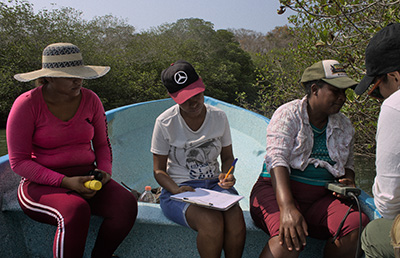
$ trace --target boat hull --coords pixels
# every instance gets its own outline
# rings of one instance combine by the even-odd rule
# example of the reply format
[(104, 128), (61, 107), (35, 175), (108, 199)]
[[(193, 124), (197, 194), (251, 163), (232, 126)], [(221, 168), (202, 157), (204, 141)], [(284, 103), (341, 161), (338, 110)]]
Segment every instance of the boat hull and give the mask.
[[(151, 138), (154, 124), (156, 117), (165, 110), (175, 104), (172, 99), (164, 99), (130, 105), (115, 109), (106, 112), (108, 123), (110, 141), (113, 149), (113, 177), (117, 182), (125, 184), (131, 188), (142, 192), (145, 186), (149, 184), (152, 188), (159, 187), (153, 176), (152, 165), (152, 155), (150, 151)], [(261, 170), (265, 151), (266, 139), (265, 134), (270, 119), (233, 105), (225, 103), (209, 97), (205, 97), (205, 103), (215, 106), (225, 111), (228, 117), (232, 133), (234, 155), (239, 159), (236, 165), (235, 174), (237, 181), (236, 188), (244, 197), (240, 202), (245, 218), (247, 230), (246, 243), (243, 257), (257, 257), (268, 240), (268, 236), (254, 225), (251, 219), (249, 211), (249, 194)], [(2, 212), (0, 214), (0, 257), (52, 257), (52, 246), (55, 227), (33, 221), (24, 214), (18, 204), (16, 196), (17, 188), (20, 178), (10, 169), (8, 155), (0, 157), (0, 203)], [(123, 257), (199, 257), (196, 246), (196, 232), (187, 228), (177, 225), (165, 218), (158, 204), (139, 203), (138, 217), (133, 228), (116, 253)], [(324, 241), (308, 238), (308, 243), (300, 257), (322, 257)], [(93, 247), (97, 232), (102, 219), (93, 215), (86, 246), (85, 257), (90, 257), (90, 251)], [(360, 198), (364, 212), (372, 219), (379, 217), (373, 204), (373, 199), (363, 192)]]

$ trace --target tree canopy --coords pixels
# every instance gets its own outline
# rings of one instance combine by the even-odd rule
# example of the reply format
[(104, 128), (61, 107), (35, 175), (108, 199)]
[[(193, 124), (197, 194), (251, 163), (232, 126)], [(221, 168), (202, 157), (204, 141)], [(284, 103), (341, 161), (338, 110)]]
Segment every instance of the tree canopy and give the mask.
[[(309, 62), (307, 57), (314, 57), (318, 59), (325, 59), (329, 58), (336, 59), (345, 64), (351, 77), (359, 81), (365, 73), (365, 50), (370, 39), (381, 29), (390, 23), (400, 21), (400, 0), (354, 0), (350, 1), (344, 0), (280, 0), (281, 10), (290, 9), (294, 11), (295, 15), (291, 16), (289, 20), (292, 25), (298, 48), (296, 52), (296, 59)], [(366, 94), (362, 96), (356, 96), (353, 91), (348, 91), (348, 101), (343, 111), (352, 121), (357, 131), (356, 138), (357, 151), (361, 153), (375, 153), (375, 137), (377, 118), (379, 112), (380, 104), (376, 99), (367, 98)]]
[[(285, 103), (296, 98), (300, 98), (305, 94), (299, 82), (305, 68), (318, 61), (325, 59), (334, 59), (344, 64), (350, 76), (356, 80), (360, 80), (365, 72), (364, 53), (369, 40), (376, 32), (391, 22), (400, 22), (400, 0), (274, 0), (282, 5), (276, 12), (281, 14), (289, 10), (293, 13), (288, 19), (289, 25), (276, 28), (266, 34), (245, 29), (225, 30), (215, 30), (212, 23), (196, 18), (176, 20), (176, 22), (163, 24), (150, 30), (138, 33), (126, 20), (117, 18), (111, 15), (96, 17), (89, 21), (82, 18), (82, 12), (71, 8), (63, 8), (34, 12), (31, 4), (25, 0), (9, 0), (8, 3), (0, 2), (0, 126), (4, 126), (12, 103), (18, 95), (34, 87), (33, 83), (22, 83), (13, 79), (14, 74), (32, 71), (41, 68), (41, 52), (47, 45), (57, 42), (69, 42), (78, 46), (81, 50), (86, 64), (111, 66), (111, 70), (107, 75), (99, 79), (85, 81), (85, 87), (92, 89), (100, 96), (106, 110), (128, 104), (168, 97), (160, 79), (160, 72), (173, 62), (183, 59), (192, 63), (206, 84), (206, 95), (231, 103), (237, 104), (266, 116), (270, 117), (276, 108)], [(356, 152), (366, 154), (373, 154), (375, 150), (374, 138), (380, 102), (365, 96), (356, 96), (352, 90), (347, 90), (348, 101), (342, 110), (352, 121), (356, 130)]]
[[(400, 22), (400, 0), (354, 0), (350, 1), (342, 0), (280, 0), (281, 7), (276, 11), (279, 15), (290, 9), (294, 14), (288, 18), (290, 24), (287, 31), (280, 31), (288, 40), (286, 45), (281, 45), (268, 51), (258, 51), (253, 57), (257, 71), (257, 81), (255, 85), (258, 91), (258, 99), (256, 103), (247, 103), (242, 95), (242, 100), (247, 107), (269, 116), (274, 109), (286, 102), (304, 95), (302, 88), (299, 82), (304, 69), (316, 62), (325, 59), (334, 59), (344, 64), (351, 78), (359, 81), (365, 73), (364, 54), (370, 38), (383, 27), (392, 22)], [(369, 98), (365, 95), (357, 97), (352, 90), (347, 90), (348, 101), (342, 110), (352, 121), (356, 129), (356, 152), (366, 154), (373, 154), (375, 150), (375, 133), (380, 104), (377, 100)]]
[(92, 89), (100, 96), (106, 110), (128, 104), (169, 97), (160, 79), (161, 71), (177, 60), (183, 59), (193, 64), (206, 85), (206, 95), (235, 104), (237, 93), (244, 92), (251, 98), (257, 97), (252, 85), (255, 78), (255, 68), (249, 54), (240, 47), (232, 32), (225, 30), (215, 30), (212, 23), (196, 18), (178, 20), (174, 23), (165, 24), (146, 32), (136, 33), (134, 28), (124, 20), (118, 19), (110, 15), (97, 17), (89, 21), (82, 18), (82, 13), (72, 8), (64, 8), (48, 10), (44, 9), (37, 13), (33, 11), (32, 5), (25, 1), (13, 0), (7, 4), (0, 3), (0, 123), (4, 126), (10, 107), (17, 96), (34, 87), (33, 83), (22, 83), (13, 79), (13, 74), (33, 71), (41, 68), (41, 57), (43, 49), (49, 44), (57, 42), (71, 42), (81, 49), (85, 64), (110, 66), (111, 70), (107, 75), (99, 79), (85, 81), (85, 87)]

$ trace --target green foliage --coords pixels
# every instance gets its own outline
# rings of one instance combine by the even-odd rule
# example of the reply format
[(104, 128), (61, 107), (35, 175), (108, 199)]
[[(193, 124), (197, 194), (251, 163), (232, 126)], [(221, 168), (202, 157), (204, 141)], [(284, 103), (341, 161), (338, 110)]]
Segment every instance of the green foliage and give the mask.
[(13, 74), (33, 71), (41, 68), (41, 55), (44, 48), (51, 43), (60, 42), (71, 42), (81, 49), (85, 64), (110, 66), (111, 70), (107, 75), (99, 79), (85, 81), (85, 87), (92, 89), (99, 95), (106, 110), (133, 103), (169, 97), (160, 79), (161, 71), (177, 60), (184, 59), (192, 63), (206, 84), (206, 94), (213, 97), (232, 103), (236, 102), (236, 93), (243, 92), (251, 99), (257, 96), (252, 86), (255, 76), (255, 68), (249, 54), (242, 50), (233, 33), (225, 30), (215, 31), (212, 23), (199, 19), (183, 19), (171, 24), (165, 24), (146, 32), (135, 33), (135, 28), (123, 20), (107, 15), (87, 21), (82, 18), (82, 13), (72, 8), (64, 8), (48, 10), (44, 9), (37, 13), (33, 12), (32, 5), (22, 0), (11, 0), (7, 3), (0, 3), (0, 126), (4, 126), (12, 103), (18, 95), (34, 87), (33, 83), (22, 83), (13, 79)]
[[(97, 17), (89, 21), (82, 18), (82, 13), (72, 8), (45, 10), (35, 13), (31, 4), (23, 0), (0, 1), (0, 126), (4, 126), (10, 108), (15, 98), (23, 92), (33, 88), (33, 84), (19, 82), (13, 79), (14, 74), (40, 69), (41, 65), (41, 54), (44, 47), (55, 42), (70, 42), (80, 47), (86, 64), (111, 66), (111, 70), (107, 75), (99, 79), (85, 81), (85, 86), (95, 91), (102, 100), (106, 110), (127, 104), (168, 97), (160, 79), (161, 71), (177, 60), (183, 59), (192, 63), (206, 84), (206, 95), (244, 107), (269, 117), (277, 107), (291, 100), (303, 97), (304, 93), (299, 81), (305, 68), (322, 59), (336, 59), (345, 65), (350, 76), (359, 81), (365, 71), (364, 52), (370, 38), (390, 22), (400, 22), (400, 9), (399, 0), (355, 0), (351, 1), (333, 0), (280, 0), (281, 5), (278, 14), (290, 9), (295, 13), (289, 17), (290, 26), (278, 27), (264, 35), (260, 33), (242, 29), (238, 30), (215, 30), (212, 23), (199, 19), (182, 19), (173, 23), (165, 24), (144, 32), (136, 33), (135, 28), (123, 20), (109, 15)], [(353, 91), (347, 90), (348, 100), (342, 111), (352, 120), (357, 132), (356, 151), (363, 154), (374, 153), (375, 147), (374, 135), (380, 103), (365, 96), (356, 96)]]
[[(365, 72), (364, 53), (370, 38), (379, 30), (391, 22), (400, 22), (400, 6), (398, 0), (367, 0), (363, 1), (315, 0), (297, 0), (293, 1), (279, 0), (282, 6), (278, 12), (283, 13), (286, 9), (290, 9), (296, 13), (289, 17), (289, 22), (294, 26), (290, 26), (290, 34), (296, 46), (289, 47), (285, 50), (290, 52), (290, 56), (279, 53), (285, 49), (274, 50), (262, 57), (262, 59), (275, 59), (277, 53), (288, 58), (285, 65), (279, 66), (275, 63), (269, 63), (262, 69), (274, 72), (268, 77), (273, 79), (275, 74), (278, 79), (281, 73), (284, 78), (287, 73), (299, 80), (301, 71), (313, 63), (323, 59), (336, 59), (345, 65), (350, 76), (356, 80), (360, 80)], [(365, 96), (357, 97), (352, 91), (348, 91), (348, 101), (342, 111), (352, 120), (357, 132), (356, 145), (356, 151), (360, 153), (375, 153), (375, 135), (376, 123), (379, 110), (379, 102)], [(286, 89), (289, 100), (293, 97), (292, 93), (298, 83), (294, 81), (288, 81), (286, 85), (279, 84), (279, 80), (275, 79), (273, 84), (285, 87), (277, 96), (281, 96)], [(280, 104), (280, 98), (274, 97), (275, 104)], [(259, 103), (259, 104), (270, 106), (269, 101)], [(277, 70), (277, 68), (282, 67), (282, 71)]]
[[(295, 98), (301, 98), (305, 95), (299, 82), (304, 69), (316, 62), (325, 59), (335, 59), (344, 64), (351, 78), (359, 81), (365, 73), (364, 54), (367, 45), (371, 37), (382, 28), (391, 22), (400, 22), (400, 5), (398, 0), (379, 0), (353, 1), (331, 0), (280, 0), (281, 8), (277, 11), (279, 15), (290, 9), (295, 13), (289, 17), (290, 27), (279, 27), (266, 35), (262, 35), (249, 31), (240, 30), (236, 31), (236, 38), (251, 55), (256, 68), (256, 80), (253, 86), (258, 94), (256, 101), (248, 101), (246, 94), (238, 94), (238, 102), (245, 107), (270, 117), (275, 109), (281, 105)], [(365, 95), (357, 97), (352, 90), (347, 90), (348, 100), (342, 110), (352, 121), (356, 130), (356, 152), (363, 154), (375, 154), (375, 138), (376, 124), (380, 106), (379, 102)]]
[(252, 53), (253, 61), (256, 67), (256, 79), (253, 86), (257, 93), (257, 97), (255, 101), (248, 101), (246, 95), (242, 94), (238, 96), (238, 101), (246, 108), (261, 114), (267, 117), (271, 117), (276, 108), (285, 103), (296, 98), (300, 98), (304, 95), (304, 91), (300, 82), (305, 60), (298, 60), (294, 58), (298, 50), (297, 43), (290, 29), (286, 26), (276, 28), (271, 32), (264, 36), (264, 40), (270, 43), (268, 47), (257, 53)]

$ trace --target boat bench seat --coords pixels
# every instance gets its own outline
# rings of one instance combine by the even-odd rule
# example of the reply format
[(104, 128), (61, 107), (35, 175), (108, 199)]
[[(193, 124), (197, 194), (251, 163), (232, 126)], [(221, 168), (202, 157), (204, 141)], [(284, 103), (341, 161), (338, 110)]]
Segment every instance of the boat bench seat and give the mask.
[[(0, 257), (51, 257), (53, 239), (56, 227), (34, 221), (24, 214), (18, 203), (17, 194), (17, 187), (21, 178), (11, 170), (7, 156), (2, 156), (0, 162), (0, 253)], [(138, 202), (138, 215), (134, 226), (128, 236), (120, 246), (116, 253), (123, 254), (130, 254), (126, 257), (198, 257), (196, 245), (196, 232), (188, 228), (176, 224), (165, 217), (162, 212), (159, 204), (146, 203)], [(246, 249), (243, 257), (256, 257), (264, 244), (268, 240), (268, 236), (254, 225), (248, 211), (244, 211), (244, 215), (248, 232), (247, 234)], [(103, 219), (97, 216), (92, 216), (87, 242), (85, 257), (90, 257), (90, 251), (94, 245), (94, 241), (96, 237), (98, 229)]]
[[(176, 224), (165, 217), (161, 209), (159, 204), (148, 203), (138, 202), (138, 215), (136, 221), (137, 223), (152, 224), (164, 225), (175, 226)], [(23, 212), (18, 202), (17, 195), (17, 188), (12, 191), (6, 192), (3, 196), (2, 201), (1, 212)], [(245, 219), (247, 231), (262, 231), (253, 223), (249, 210), (244, 210), (243, 213)]]
[[(167, 219), (163, 214), (159, 204), (146, 203), (138, 202), (138, 215), (134, 226), (130, 233), (118, 249), (116, 253), (121, 255), (127, 253), (131, 254), (126, 257), (198, 257), (196, 245), (196, 232), (188, 228), (176, 224)], [(56, 227), (34, 221), (24, 214), (18, 203), (17, 196), (17, 183), (14, 189), (2, 194), (1, 199), (0, 228), (0, 257), (28, 257), (28, 254), (34, 254), (34, 257), (52, 257), (52, 243)], [(244, 216), (246, 221), (247, 233), (246, 251), (243, 257), (256, 257), (268, 239), (267, 235), (254, 225), (248, 211), (244, 211)], [(85, 254), (85, 257), (90, 257), (90, 251), (93, 246), (97, 231), (103, 219), (97, 216), (92, 216), (91, 221)], [(159, 256), (163, 254), (166, 256)]]
[[(141, 192), (147, 184), (153, 188), (159, 187), (153, 176), (152, 165), (152, 156), (150, 152), (151, 138), (155, 119), (163, 111), (175, 104), (171, 99), (168, 99), (130, 105), (112, 110), (106, 112), (108, 123), (108, 130), (113, 152), (113, 179)], [(243, 212), (247, 229), (245, 249), (242, 258), (249, 258), (257, 257), (270, 237), (254, 225), (249, 212), (249, 197), (251, 189), (257, 179), (262, 167), (265, 151), (266, 139), (265, 134), (269, 120), (257, 114), (205, 96), (205, 103), (223, 109), (227, 115), (231, 129), (234, 155), (238, 158), (234, 172), (237, 180), (236, 189), (244, 197), (240, 202)], [(34, 221), (24, 214), (19, 206), (17, 199), (17, 186), (21, 178), (11, 170), (7, 155), (0, 157), (0, 231), (0, 257), (52, 257), (52, 246), (54, 234), (56, 227)], [(196, 231), (176, 224), (168, 220), (163, 214), (158, 204), (139, 203), (137, 220), (132, 230), (115, 252), (122, 257), (172, 257), (176, 258), (199, 257), (196, 246)], [(324, 241), (308, 238), (305, 250), (301, 253), (300, 257), (314, 258), (321, 257), (324, 246)], [(90, 251), (93, 247), (99, 226), (103, 220), (99, 217), (92, 216), (84, 257), (90, 257)], [(374, 209), (372, 205), (369, 210), (373, 213)]]
[[(172, 222), (165, 217), (162, 212), (159, 204), (146, 203), (138, 202), (138, 214), (137, 219), (133, 228), (127, 237), (117, 250), (116, 253), (122, 257), (199, 257), (196, 246), (196, 232), (188, 228), (179, 225)], [(0, 218), (0, 257), (28, 257), (30, 254), (33, 257), (51, 257), (53, 239), (56, 227), (34, 221), (24, 214), (18, 203), (16, 189), (3, 194)], [(242, 257), (246, 257), (250, 258), (258, 256), (269, 237), (265, 233), (255, 226), (251, 218), (248, 209), (243, 211), (247, 229), (245, 250)], [(85, 253), (85, 257), (90, 257), (90, 250), (93, 248), (98, 229), (103, 219), (97, 216), (92, 216), (87, 241)], [(324, 243), (319, 240), (308, 238), (308, 245), (306, 249), (300, 257), (316, 258), (321, 256), (314, 256), (314, 253), (321, 254)], [(130, 254), (126, 256), (123, 254)]]

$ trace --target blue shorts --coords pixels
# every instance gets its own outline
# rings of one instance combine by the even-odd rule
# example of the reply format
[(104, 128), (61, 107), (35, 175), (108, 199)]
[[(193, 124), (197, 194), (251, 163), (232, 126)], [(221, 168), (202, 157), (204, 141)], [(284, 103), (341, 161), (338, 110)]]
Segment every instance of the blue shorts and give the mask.
[[(160, 205), (163, 212), (166, 217), (172, 221), (176, 223), (190, 228), (186, 220), (186, 216), (185, 216), (187, 208), (191, 205), (190, 203), (182, 202), (170, 199), (171, 194), (168, 190), (163, 189), (160, 196)], [(204, 188), (214, 190), (219, 192), (223, 192), (237, 195), (238, 193), (234, 187), (229, 189), (225, 189), (221, 188), (218, 184), (219, 180), (217, 179), (205, 179), (203, 180), (193, 180), (184, 182), (178, 185), (183, 187), (184, 185), (189, 186), (193, 188)]]

